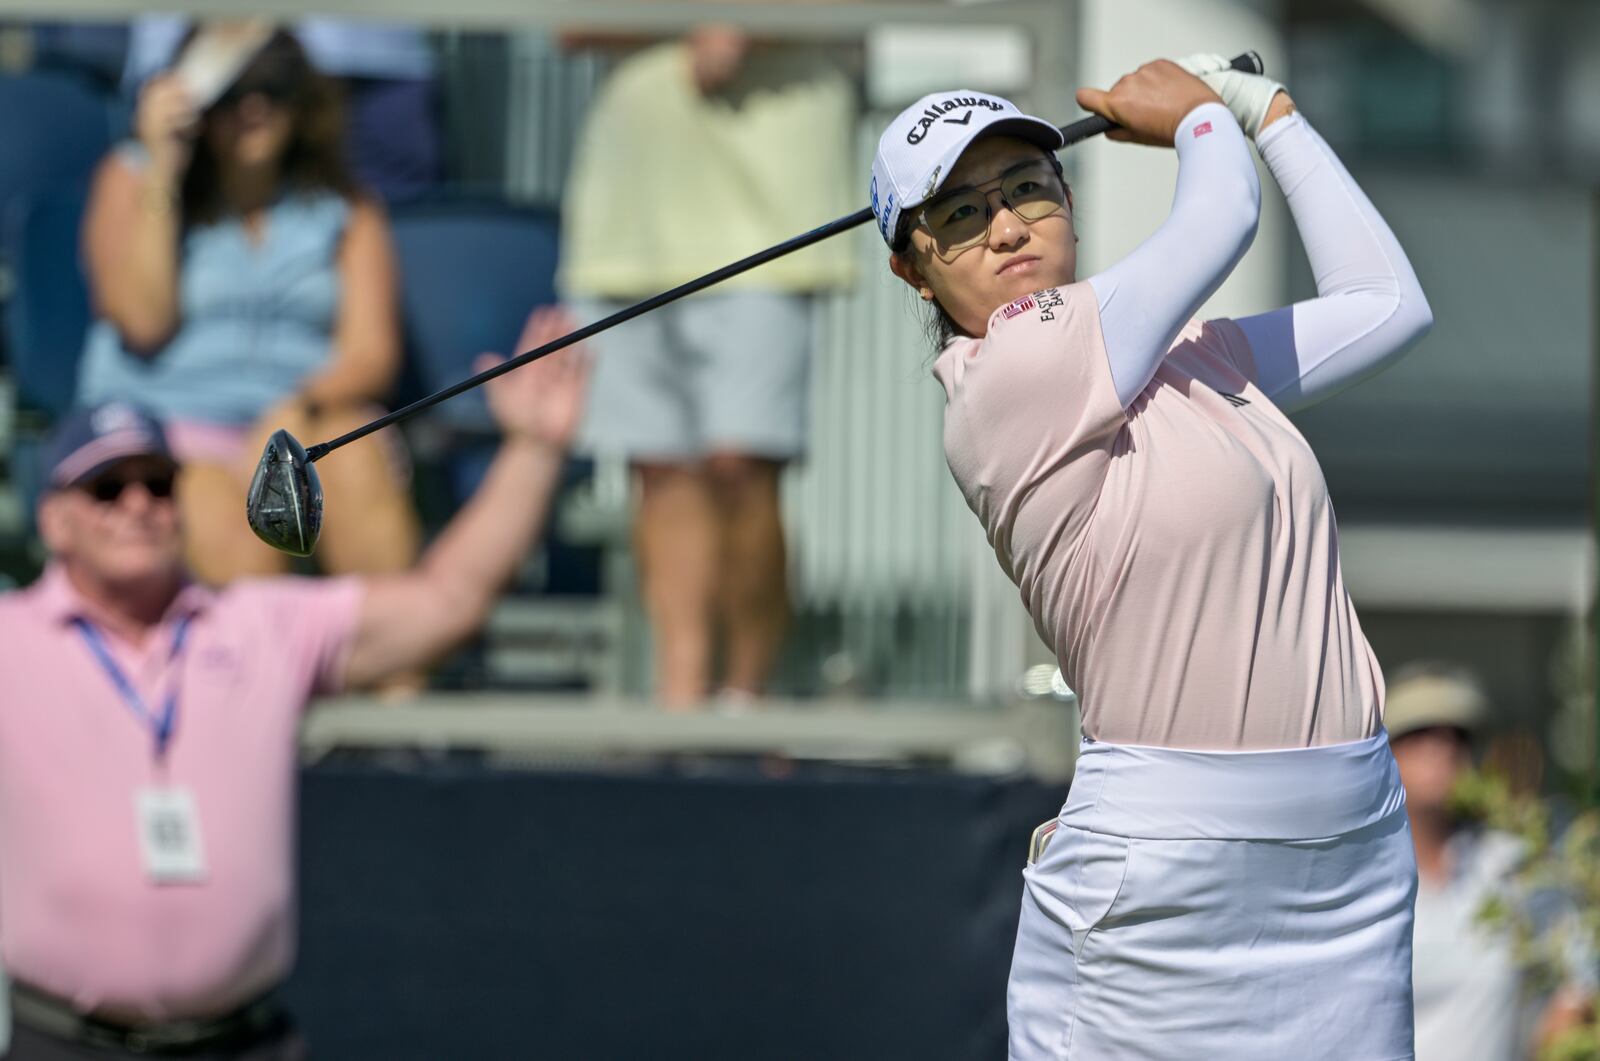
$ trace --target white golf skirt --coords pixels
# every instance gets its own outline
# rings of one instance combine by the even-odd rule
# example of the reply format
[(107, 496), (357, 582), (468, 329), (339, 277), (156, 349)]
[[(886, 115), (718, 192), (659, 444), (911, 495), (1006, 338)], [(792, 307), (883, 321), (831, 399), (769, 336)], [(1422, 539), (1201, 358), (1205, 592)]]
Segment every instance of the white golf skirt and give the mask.
[(1413, 1058), (1412, 923), (1417, 877), (1404, 796), (1385, 732), (1364, 741), (1318, 748), (1253, 752), (1200, 752), (1085, 741), (1055, 835), (1039, 860), (1024, 871), (1025, 889), (1008, 993), (1009, 1057), (1014, 1061), (1073, 1058), (1383, 1061)]

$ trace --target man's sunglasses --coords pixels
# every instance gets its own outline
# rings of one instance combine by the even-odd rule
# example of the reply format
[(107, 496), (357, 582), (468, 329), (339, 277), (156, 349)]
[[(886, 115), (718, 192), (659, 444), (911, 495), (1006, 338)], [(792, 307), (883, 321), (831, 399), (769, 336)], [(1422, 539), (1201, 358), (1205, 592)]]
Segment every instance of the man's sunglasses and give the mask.
[(175, 474), (172, 470), (139, 474), (106, 474), (80, 484), (79, 488), (98, 502), (108, 504), (118, 501), (125, 489), (134, 484), (141, 485), (153, 498), (165, 500), (173, 496), (175, 484)]

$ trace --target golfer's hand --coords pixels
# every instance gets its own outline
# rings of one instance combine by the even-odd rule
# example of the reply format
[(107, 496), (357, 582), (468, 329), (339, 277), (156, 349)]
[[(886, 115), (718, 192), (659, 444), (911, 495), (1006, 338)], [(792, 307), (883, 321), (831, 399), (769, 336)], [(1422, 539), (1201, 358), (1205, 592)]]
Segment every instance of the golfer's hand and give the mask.
[(1276, 118), (1275, 108), (1286, 113), (1292, 106), (1282, 84), (1268, 77), (1234, 70), (1223, 56), (1212, 53), (1197, 53), (1177, 60), (1178, 65), (1201, 79), (1219, 95), (1252, 141), (1268, 123), (1269, 114)]
[(1111, 120), (1121, 127), (1105, 134), (1109, 139), (1158, 146), (1172, 146), (1179, 123), (1194, 108), (1208, 102), (1222, 103), (1221, 97), (1201, 80), (1169, 60), (1156, 60), (1121, 78), (1107, 91), (1087, 87), (1077, 90), (1076, 99), (1080, 106)]
[[(569, 445), (582, 419), (587, 391), (588, 356), (581, 344), (561, 350), (488, 382), (487, 401), (500, 429), (507, 435), (563, 449)], [(567, 311), (554, 305), (533, 310), (516, 345), (516, 353), (525, 352), (566, 335), (578, 326)], [(498, 354), (484, 354), (479, 357), (474, 369), (482, 371), (505, 359)]]

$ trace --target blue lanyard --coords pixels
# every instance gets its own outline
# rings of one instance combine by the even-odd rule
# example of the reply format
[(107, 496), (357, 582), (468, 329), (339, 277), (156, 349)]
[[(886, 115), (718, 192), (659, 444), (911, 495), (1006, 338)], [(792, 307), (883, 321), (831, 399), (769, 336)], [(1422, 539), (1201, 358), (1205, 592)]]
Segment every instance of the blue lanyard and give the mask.
[[(176, 685), (168, 692), (159, 715), (153, 714), (144, 700), (112, 656), (101, 633), (87, 620), (80, 617), (72, 620), (84, 640), (127, 705), (153, 732), (158, 757), (163, 756), (175, 728), (178, 700)], [(177, 661), (184, 645), (190, 622), (190, 616), (184, 616), (176, 623), (168, 666)]]

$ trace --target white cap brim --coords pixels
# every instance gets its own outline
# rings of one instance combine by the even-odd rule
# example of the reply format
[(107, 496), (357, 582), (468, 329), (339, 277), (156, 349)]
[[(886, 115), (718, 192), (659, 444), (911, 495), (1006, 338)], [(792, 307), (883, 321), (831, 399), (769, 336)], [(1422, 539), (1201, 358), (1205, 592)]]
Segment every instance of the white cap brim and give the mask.
[(951, 146), (938, 158), (934, 179), (916, 196), (902, 200), (901, 211), (920, 205), (930, 199), (944, 186), (953, 167), (965, 151), (979, 141), (999, 136), (1009, 136), (1032, 143), (1051, 153), (1065, 147), (1065, 139), (1057, 127), (1043, 120), (1027, 116), (1003, 118), (981, 128), (970, 137)]
[(1011, 101), (984, 93), (957, 90), (931, 94), (908, 107), (889, 124), (880, 138), (873, 164), (869, 198), (882, 237), (893, 247), (904, 211), (921, 205), (942, 189), (961, 155), (978, 140), (996, 136), (1011, 136), (1038, 146), (1048, 154), (1065, 147), (1065, 137), (1054, 124), (1023, 112)]

